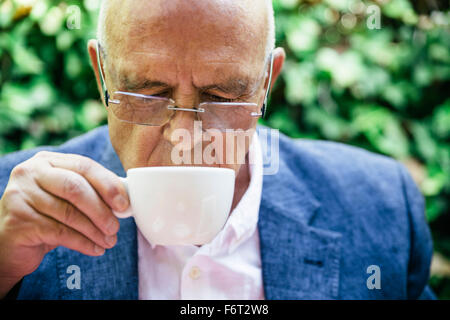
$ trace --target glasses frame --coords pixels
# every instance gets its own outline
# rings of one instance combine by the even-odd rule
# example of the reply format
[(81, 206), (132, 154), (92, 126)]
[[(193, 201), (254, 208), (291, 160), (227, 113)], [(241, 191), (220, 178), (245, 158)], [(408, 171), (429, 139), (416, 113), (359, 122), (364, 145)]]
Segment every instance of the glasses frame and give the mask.
[[(123, 91), (117, 91), (114, 93), (136, 97), (157, 99), (168, 101), (169, 105), (166, 107), (170, 110), (180, 111), (195, 112), (200, 113), (206, 111), (202, 107), (202, 105), (210, 104), (226, 106), (230, 105), (235, 106), (243, 105), (244, 106), (252, 105), (256, 106), (257, 104), (253, 103), (239, 102), (203, 102), (199, 104), (197, 109), (187, 108), (181, 108), (176, 106), (173, 99), (135, 93)], [(115, 99), (111, 99), (107, 88), (103, 71), (101, 64), (100, 55), (101, 49), (99, 41), (97, 39), (97, 60), (98, 68), (100, 76), (102, 91), (105, 101), (106, 107), (108, 107), (110, 103), (115, 104), (120, 104), (120, 100)], [(265, 93), (263, 105), (260, 113), (252, 112), (250, 115), (253, 117), (257, 117), (261, 116), (263, 118), (266, 112), (268, 98), (271, 86), (272, 79), (273, 63), (273, 52), (271, 52), (269, 57), (270, 61), (269, 77), (269, 81)]]

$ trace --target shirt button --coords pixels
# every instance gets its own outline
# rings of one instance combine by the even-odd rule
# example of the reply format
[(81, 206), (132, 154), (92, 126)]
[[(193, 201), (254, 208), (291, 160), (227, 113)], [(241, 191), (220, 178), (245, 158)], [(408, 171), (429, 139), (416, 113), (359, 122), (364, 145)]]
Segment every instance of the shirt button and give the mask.
[(201, 270), (197, 266), (193, 266), (195, 267), (192, 267), (189, 273), (189, 277), (194, 280), (198, 279), (199, 278), (201, 274)]

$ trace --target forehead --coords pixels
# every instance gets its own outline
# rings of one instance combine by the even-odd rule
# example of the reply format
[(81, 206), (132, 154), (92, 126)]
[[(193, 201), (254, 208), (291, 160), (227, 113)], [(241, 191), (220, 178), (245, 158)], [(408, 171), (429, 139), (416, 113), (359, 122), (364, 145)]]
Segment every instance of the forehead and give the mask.
[(106, 21), (106, 28), (108, 32), (108, 54), (120, 60), (145, 61), (149, 64), (163, 65), (168, 64), (198, 63), (217, 71), (239, 69), (239, 65), (260, 67), (264, 60), (266, 37), (266, 12), (262, 1), (253, 0), (242, 1), (220, 0), (209, 1), (179, 0), (151, 1), (133, 0), (119, 6), (112, 5)]
[[(212, 65), (209, 67), (202, 66), (197, 68), (191, 67), (187, 64), (180, 67), (174, 68), (172, 63), (157, 63), (153, 64), (137, 63), (131, 63), (128, 61), (121, 64), (121, 68), (114, 70), (113, 77), (113, 82), (118, 90), (127, 91), (145, 92), (151, 94), (157, 91), (173, 88), (179, 88), (185, 92), (192, 92), (192, 88), (203, 92), (213, 90), (213, 92), (219, 92), (237, 97), (250, 97), (254, 95), (262, 83), (264, 73), (263, 70), (255, 70), (238, 63)], [(140, 66), (146, 66), (144, 69)]]

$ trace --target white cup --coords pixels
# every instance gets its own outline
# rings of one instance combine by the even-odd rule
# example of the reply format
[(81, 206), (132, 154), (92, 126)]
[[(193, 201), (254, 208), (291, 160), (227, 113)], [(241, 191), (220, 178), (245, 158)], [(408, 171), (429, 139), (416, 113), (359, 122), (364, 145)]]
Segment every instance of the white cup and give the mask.
[(225, 168), (169, 166), (165, 167), (151, 167), (135, 168), (127, 170), (127, 178), (121, 178), (127, 190), (131, 204), (130, 208), (123, 213), (113, 212), (119, 218), (126, 218), (133, 216), (140, 231), (149, 242), (155, 245), (202, 245), (208, 243), (217, 235), (224, 225), (230, 212), (234, 193), (235, 174), (234, 170)]

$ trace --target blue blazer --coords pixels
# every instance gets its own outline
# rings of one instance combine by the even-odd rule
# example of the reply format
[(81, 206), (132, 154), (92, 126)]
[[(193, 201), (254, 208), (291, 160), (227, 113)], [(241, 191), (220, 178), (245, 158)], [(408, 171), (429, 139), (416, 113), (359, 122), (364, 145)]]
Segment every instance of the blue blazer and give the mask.
[[(432, 249), (432, 242), (424, 213), (424, 200), (404, 166), (390, 158), (340, 143), (302, 139), (296, 141), (280, 134), (279, 149), (279, 170), (277, 174), (264, 176), (258, 226), (260, 242), (264, 291), (266, 299), (401, 299), (434, 298), (434, 294), (427, 285)], [(58, 247), (47, 254), (36, 271), (24, 277), (18, 293), (18, 299), (138, 299), (138, 275), (136, 226), (133, 218), (121, 219), (117, 245), (100, 257), (90, 257), (63, 247)], [(56, 147), (45, 147), (13, 153), (0, 158), (0, 195), (2, 195), (14, 167), (41, 150), (80, 154), (91, 158), (120, 176), (126, 175), (110, 142), (106, 125)], [(72, 273), (67, 270), (72, 264), (80, 267), (81, 289), (68, 289), (67, 282)], [(372, 264), (379, 268), (380, 289), (372, 288), (367, 282), (373, 283)]]

